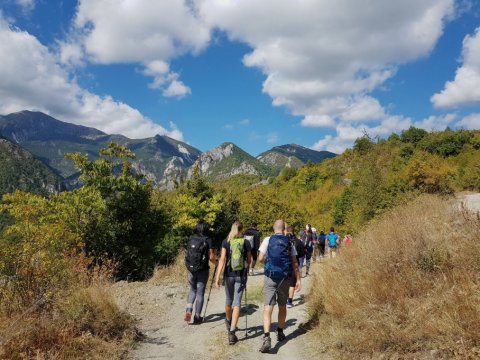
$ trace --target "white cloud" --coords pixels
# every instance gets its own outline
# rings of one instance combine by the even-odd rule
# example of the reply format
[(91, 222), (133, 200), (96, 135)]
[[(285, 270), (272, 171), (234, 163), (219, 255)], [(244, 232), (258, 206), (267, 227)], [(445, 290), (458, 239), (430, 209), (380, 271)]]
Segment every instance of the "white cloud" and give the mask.
[(455, 79), (446, 83), (444, 89), (439, 93), (432, 96), (431, 100), (435, 107), (442, 108), (448, 108), (459, 107), (467, 105), (480, 104), (480, 26), (471, 37), (469, 34), (463, 41), (462, 59), (463, 63), (456, 71)]
[(397, 65), (428, 55), (443, 32), (444, 23), (454, 13), (454, 0), (420, 0), (390, 1), (378, 0), (362, 1), (340, 0), (305, 0), (297, 2), (283, 0), (245, 0), (241, 1), (227, 0), (197, 0), (199, 12), (208, 24), (226, 31), (231, 39), (247, 43), (253, 50), (242, 59), (246, 66), (259, 68), (267, 76), (262, 90), (272, 97), (274, 105), (288, 107), (294, 115), (304, 116), (303, 126), (332, 126), (332, 120), (338, 123), (342, 121), (355, 122), (378, 120), (385, 117), (384, 110), (376, 99), (367, 95), (395, 74)]
[(162, 89), (163, 96), (168, 97), (174, 97), (181, 98), (191, 93), (191, 89), (185, 85), (182, 81), (178, 80), (179, 74), (170, 70), (168, 63), (158, 60), (156, 60), (145, 64), (145, 68), (143, 74), (147, 76), (151, 76), (155, 79), (149, 85), (150, 88), (155, 89)]
[(181, 132), (173, 125), (170, 132), (145, 117), (137, 110), (124, 103), (115, 100), (109, 96), (99, 96), (81, 88), (58, 63), (54, 55), (33, 36), (26, 32), (11, 27), (0, 15), (0, 113), (4, 114), (27, 109), (42, 111), (63, 120), (97, 128), (108, 133), (118, 133), (135, 138), (152, 136), (154, 134), (166, 134), (179, 139), (183, 138)]
[(413, 121), (409, 118), (401, 116), (387, 116), (376, 125), (359, 124), (357, 125), (350, 123), (341, 122), (336, 128), (336, 136), (328, 135), (314, 144), (310, 147), (315, 150), (327, 150), (337, 153), (341, 153), (347, 148), (351, 147), (356, 139), (366, 134), (373, 138), (384, 138), (393, 133), (399, 133), (403, 130), (405, 130), (412, 126), (418, 127), (430, 131), (434, 130), (439, 131), (443, 130), (454, 122), (458, 117), (454, 114), (448, 114), (439, 116), (431, 116), (425, 119), (418, 121)]
[(162, 92), (163, 96), (168, 97), (174, 97), (181, 98), (191, 93), (191, 89), (187, 86), (181, 81), (175, 79), (175, 80), (171, 81), (171, 82), (166, 89)]
[(241, 120), (237, 123), (241, 126), (249, 126), (250, 124), (250, 120), (248, 119), (243, 119)]
[[(144, 73), (155, 78), (149, 87), (156, 89), (161, 89), (164, 96), (181, 98), (191, 93), (191, 89), (178, 79), (178, 73), (168, 71), (168, 61), (187, 53), (197, 54), (208, 45), (210, 38), (210, 27), (206, 25), (197, 16), (193, 1), (176, 0), (162, 1), (140, 0), (80, 0), (77, 9), (72, 31), (68, 38), (60, 44), (63, 61), (69, 61), (73, 49), (73, 59), (78, 62), (78, 54), (76, 50), (81, 49), (84, 57), (90, 62), (102, 64), (127, 63), (138, 63), (146, 65)], [(153, 64), (165, 64), (167, 72), (160, 74), (156, 71), (151, 71)]]
[(479, 130), (480, 128), (480, 113), (473, 113), (463, 118), (463, 119), (456, 123), (456, 127), (468, 130)]

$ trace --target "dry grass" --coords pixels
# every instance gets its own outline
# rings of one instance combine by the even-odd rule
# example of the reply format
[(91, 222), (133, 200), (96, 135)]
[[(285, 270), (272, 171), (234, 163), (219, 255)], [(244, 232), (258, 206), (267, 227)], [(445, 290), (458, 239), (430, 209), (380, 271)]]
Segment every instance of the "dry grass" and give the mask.
[(103, 284), (75, 290), (64, 293), (53, 300), (27, 311), (0, 319), (0, 358), (5, 359), (117, 359), (124, 357), (136, 336), (133, 320), (128, 315), (121, 313), (114, 302), (107, 285)]
[(321, 274), (317, 276), (309, 298), (309, 310), (313, 321), (317, 323), (315, 336), (322, 339), (330, 350), (339, 351), (343, 358), (358, 358), (372, 355), (379, 352), (404, 354), (421, 352), (427, 350), (439, 350), (438, 354), (446, 358), (475, 358), (479, 355), (480, 335), (480, 218), (456, 211), (452, 203), (438, 198), (424, 196), (409, 205), (396, 209), (368, 227), (354, 241), (351, 247), (343, 251), (339, 257), (324, 264)]
[(149, 282), (156, 285), (168, 282), (173, 283), (185, 283), (187, 278), (187, 270), (185, 264), (185, 250), (181, 250), (173, 263), (167, 266), (160, 266), (156, 267), (154, 273), (150, 279)]

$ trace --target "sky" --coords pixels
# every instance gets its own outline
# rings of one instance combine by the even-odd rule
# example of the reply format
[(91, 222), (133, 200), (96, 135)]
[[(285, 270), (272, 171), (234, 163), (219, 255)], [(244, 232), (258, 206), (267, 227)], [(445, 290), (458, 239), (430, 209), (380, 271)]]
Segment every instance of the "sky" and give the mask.
[(396, 1), (374, 0), (171, 0), (0, 0), (0, 115), (25, 110), (42, 111), (60, 120), (93, 127), (108, 133), (122, 134), (131, 138), (145, 138), (159, 134), (173, 137), (205, 151), (228, 141), (255, 155), (279, 145), (294, 143), (317, 150), (327, 150), (340, 153), (353, 144), (355, 139), (366, 133), (373, 138), (384, 138), (413, 126), (436, 132), (445, 129), (480, 129), (480, 0), (410, 0)]

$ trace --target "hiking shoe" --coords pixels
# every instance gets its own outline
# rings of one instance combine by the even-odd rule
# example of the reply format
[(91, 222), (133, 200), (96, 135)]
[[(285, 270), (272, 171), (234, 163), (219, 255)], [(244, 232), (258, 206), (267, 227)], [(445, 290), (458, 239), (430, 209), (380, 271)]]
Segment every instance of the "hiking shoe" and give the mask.
[(293, 301), (287, 301), (287, 308), (292, 308), (293, 306)]
[(229, 345), (233, 345), (238, 342), (238, 338), (234, 332), (229, 332), (228, 337), (228, 339)]
[(250, 276), (253, 276), (254, 275), (254, 271), (252, 270), (250, 270), (249, 273)]
[(277, 331), (277, 341), (280, 342), (285, 340), (286, 338), (286, 337), (283, 331), (281, 332)]
[(188, 324), (191, 320), (192, 313), (190, 312), (186, 312), (184, 318), (184, 322), (185, 320)]
[(262, 344), (259, 350), (259, 351), (263, 353), (267, 353), (270, 351), (271, 347), (271, 338), (266, 336), (264, 336), (262, 342)]
[(231, 325), (231, 320), (225, 319), (225, 323), (227, 331), (230, 331)]
[(203, 318), (200, 316), (195, 315), (193, 320), (193, 324), (196, 325), (198, 325), (202, 323), (203, 322)]

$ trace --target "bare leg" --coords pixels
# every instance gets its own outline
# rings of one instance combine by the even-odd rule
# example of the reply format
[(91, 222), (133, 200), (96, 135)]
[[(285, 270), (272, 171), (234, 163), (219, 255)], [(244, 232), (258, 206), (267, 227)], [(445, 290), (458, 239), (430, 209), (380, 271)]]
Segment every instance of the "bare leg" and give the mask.
[(231, 316), (231, 329), (235, 329), (237, 325), (240, 315), (240, 307), (238, 306), (234, 306), (233, 309)]
[(272, 305), (265, 305), (264, 308), (263, 316), (264, 328), (264, 332), (266, 333), (270, 332), (271, 319), (273, 311), (274, 306)]
[(232, 306), (226, 305), (225, 304), (225, 309), (226, 319), (229, 321), (231, 321), (232, 317), (232, 311), (233, 313)]
[(285, 327), (287, 310), (286, 305), (279, 305), (278, 316), (278, 326), (279, 328), (284, 329)]

